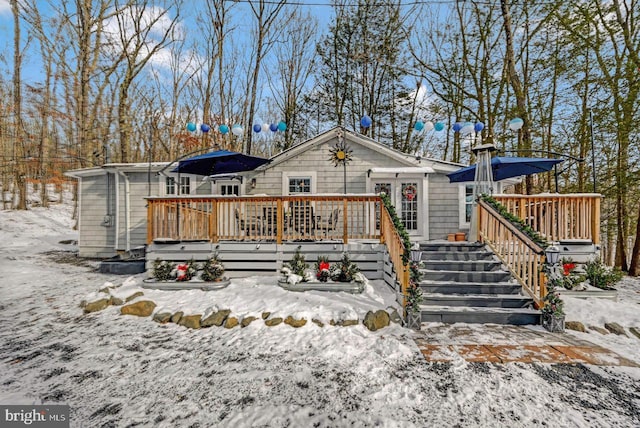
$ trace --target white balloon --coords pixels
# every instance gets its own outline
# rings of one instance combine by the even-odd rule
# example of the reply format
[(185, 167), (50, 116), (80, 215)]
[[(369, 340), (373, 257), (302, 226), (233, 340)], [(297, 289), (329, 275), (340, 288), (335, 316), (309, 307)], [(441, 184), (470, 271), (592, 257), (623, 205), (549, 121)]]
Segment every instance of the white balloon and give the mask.
[(424, 123), (424, 131), (427, 132), (432, 131), (430, 130), (434, 129), (434, 125), (433, 122), (429, 121), (428, 121)]
[(243, 134), (243, 130), (242, 126), (235, 124), (237, 125), (233, 125), (231, 132), (235, 135), (237, 136), (241, 136)]
[(266, 135), (270, 130), (270, 124), (268, 123), (266, 123), (262, 125), (262, 130)]
[(521, 129), (524, 123), (522, 119), (520, 118), (515, 118), (511, 120), (510, 120), (508, 125), (511, 130), (514, 131)]
[(464, 122), (460, 132), (463, 135), (467, 135), (473, 132), (474, 132), (474, 124), (473, 124), (469, 122)]

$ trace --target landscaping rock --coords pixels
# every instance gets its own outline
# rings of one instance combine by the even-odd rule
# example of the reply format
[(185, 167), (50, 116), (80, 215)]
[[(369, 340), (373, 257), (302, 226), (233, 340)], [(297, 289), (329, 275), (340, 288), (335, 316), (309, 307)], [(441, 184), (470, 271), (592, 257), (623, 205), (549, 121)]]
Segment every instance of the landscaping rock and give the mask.
[(265, 325), (270, 327), (278, 325), (282, 323), (283, 321), (284, 320), (280, 317), (276, 317), (274, 318), (265, 320)]
[(125, 303), (129, 302), (133, 300), (138, 297), (140, 297), (144, 295), (144, 293), (140, 291), (139, 291), (135, 293), (126, 298), (125, 299)]
[(575, 321), (566, 321), (565, 324), (565, 329), (567, 329), (581, 332), (586, 333), (587, 331), (585, 327), (581, 322)]
[(597, 326), (589, 326), (589, 330), (593, 330), (603, 335), (608, 335), (609, 333), (609, 331), (601, 327)]
[(110, 286), (106, 286), (104, 287), (99, 289), (99, 292), (102, 293), (110, 293), (110, 290), (116, 287)]
[(110, 304), (116, 306), (120, 306), (124, 304), (124, 301), (120, 298), (112, 296), (110, 299)]
[(121, 315), (133, 315), (143, 317), (147, 317), (151, 315), (156, 306), (154, 302), (146, 300), (142, 300), (131, 304), (126, 305), (121, 308)]
[(318, 326), (322, 328), (323, 326), (324, 328), (324, 323), (321, 321), (317, 319), (312, 319), (312, 322)]
[(363, 323), (370, 331), (376, 331), (380, 329), (388, 326), (390, 322), (390, 317), (388, 313), (384, 310), (379, 310), (375, 312), (368, 311), (364, 318)]
[(239, 325), (239, 323), (238, 318), (234, 317), (227, 317), (224, 324), (224, 328), (229, 329), (233, 328)]
[(159, 323), (164, 324), (168, 323), (171, 320), (172, 314), (167, 312), (163, 312), (161, 313), (159, 312), (155, 314), (154, 313), (153, 320)]
[(221, 310), (217, 312), (212, 313), (201, 321), (201, 327), (219, 326), (217, 327), (222, 326), (225, 321), (231, 312), (230, 310), (224, 309), (226, 310)]
[(263, 312), (262, 315), (261, 314), (263, 320), (265, 320), (270, 317), (271, 312)]
[(301, 319), (297, 320), (291, 316), (288, 316), (284, 321), (284, 323), (289, 325), (295, 328), (298, 328), (303, 326), (306, 325), (307, 321), (306, 319)]
[(181, 311), (174, 313), (171, 317), (170, 321), (177, 324), (179, 322), (183, 315), (183, 312)]
[(338, 325), (337, 324), (332, 318), (329, 322), (329, 325), (334, 326)]
[(254, 316), (247, 316), (249, 317), (245, 317), (242, 319), (241, 326), (242, 328), (246, 327), (249, 325), (258, 318)]
[(178, 324), (179, 325), (189, 328), (194, 329), (200, 329), (201, 327), (201, 323), (200, 321), (202, 317), (202, 315), (198, 314), (196, 315), (192, 315), (182, 316)]
[(606, 323), (605, 322), (604, 327), (611, 332), (617, 335), (620, 335), (627, 336), (627, 335), (623, 327), (617, 323)]
[(359, 320), (357, 319), (355, 320), (343, 320), (338, 324), (344, 327), (357, 325), (359, 324)]
[(402, 319), (395, 308), (389, 307), (387, 309), (390, 318), (390, 322), (394, 322), (393, 323), (402, 325), (403, 322)]
[(629, 330), (631, 333), (639, 339), (640, 339), (640, 329), (639, 329), (635, 327), (630, 327)]
[(104, 298), (91, 302), (85, 303), (84, 308), (84, 313), (90, 313), (102, 310), (109, 306), (110, 302), (110, 299)]

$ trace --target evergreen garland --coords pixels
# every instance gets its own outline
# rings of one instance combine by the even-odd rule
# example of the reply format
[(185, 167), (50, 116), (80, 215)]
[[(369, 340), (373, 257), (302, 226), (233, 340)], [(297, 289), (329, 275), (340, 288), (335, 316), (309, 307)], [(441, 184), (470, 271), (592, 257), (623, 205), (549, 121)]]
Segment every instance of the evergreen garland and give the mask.
[(384, 193), (381, 193), (380, 196), (383, 203), (385, 207), (389, 213), (395, 227), (403, 242), (404, 248), (404, 252), (402, 258), (404, 265), (407, 265), (410, 259), (410, 254), (411, 242), (410, 237), (403, 223), (397, 214), (395, 208), (391, 202), (390, 197)]
[(523, 220), (509, 212), (506, 208), (495, 199), (489, 195), (483, 194), (480, 198), (497, 211), (500, 215), (512, 224), (519, 230), (529, 237), (531, 240), (542, 248), (547, 248), (550, 244), (546, 239), (530, 226), (526, 224)]
[(158, 281), (167, 281), (172, 279), (172, 273), (175, 267), (171, 262), (163, 261), (158, 258), (154, 261), (152, 274), (154, 278)]
[(354, 280), (356, 275), (359, 271), (359, 269), (355, 263), (351, 261), (349, 254), (346, 252), (344, 252), (340, 261), (331, 266), (330, 271), (330, 276), (333, 281), (340, 282), (350, 282)]
[(302, 280), (305, 281), (306, 275), (306, 269), (308, 268), (308, 264), (306, 263), (304, 255), (301, 254), (298, 248), (295, 253), (290, 262), (286, 263), (286, 266), (288, 266), (292, 273), (299, 276), (303, 278)]
[(214, 256), (208, 259), (204, 262), (202, 266), (202, 270), (201, 279), (205, 281), (216, 281), (221, 278), (225, 271), (224, 265), (222, 263), (219, 259), (216, 253)]

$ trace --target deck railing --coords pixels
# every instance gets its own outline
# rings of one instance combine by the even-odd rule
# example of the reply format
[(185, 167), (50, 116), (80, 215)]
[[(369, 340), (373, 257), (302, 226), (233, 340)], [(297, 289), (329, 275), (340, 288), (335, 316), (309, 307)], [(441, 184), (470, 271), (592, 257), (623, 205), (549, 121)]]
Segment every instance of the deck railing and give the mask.
[(492, 250), (508, 268), (523, 288), (534, 300), (536, 307), (542, 307), (546, 293), (546, 279), (542, 268), (545, 262), (545, 253), (543, 248), (533, 241), (503, 217), (484, 201), (480, 200), (478, 204), (478, 232), (480, 241), (488, 245)]
[(550, 241), (557, 241), (570, 239), (583, 240), (588, 240), (597, 245), (600, 241), (600, 210), (601, 194), (542, 194), (540, 195), (493, 195), (495, 199), (507, 208), (509, 212), (518, 217)]
[(292, 240), (342, 240), (345, 244), (351, 239), (381, 239), (380, 221), (382, 204), (379, 197), (371, 195), (335, 196), (310, 196), (239, 197), (198, 197), (148, 198), (148, 214), (147, 243), (157, 240), (205, 240), (216, 242), (223, 240), (271, 240), (279, 243)]
[(407, 293), (407, 288), (410, 276), (408, 264), (404, 262), (403, 256), (405, 252), (404, 244), (402, 239), (394, 225), (392, 218), (384, 205), (382, 205), (380, 220), (381, 240), (386, 246), (392, 263), (396, 271), (396, 276), (401, 288), (402, 295), (406, 297)]

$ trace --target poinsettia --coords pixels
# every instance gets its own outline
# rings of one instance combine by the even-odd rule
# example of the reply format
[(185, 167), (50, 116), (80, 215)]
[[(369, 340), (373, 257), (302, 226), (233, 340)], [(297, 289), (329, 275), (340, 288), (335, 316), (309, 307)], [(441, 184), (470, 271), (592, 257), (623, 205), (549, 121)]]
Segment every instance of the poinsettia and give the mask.
[(330, 276), (330, 265), (327, 258), (320, 256), (316, 264), (316, 277), (319, 281), (323, 282), (327, 282)]
[(576, 264), (572, 262), (567, 262), (569, 263), (564, 263), (563, 266), (564, 275), (566, 276), (570, 275), (572, 271), (576, 268)]

